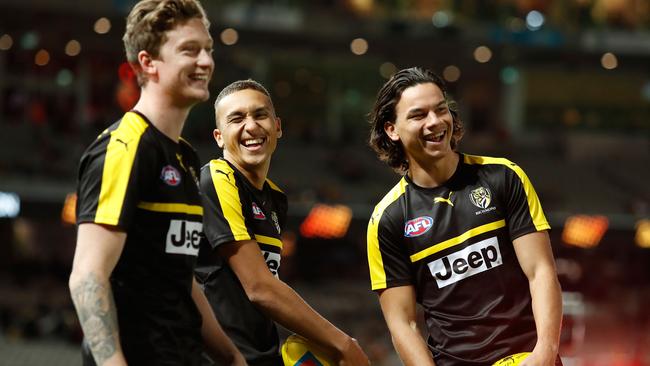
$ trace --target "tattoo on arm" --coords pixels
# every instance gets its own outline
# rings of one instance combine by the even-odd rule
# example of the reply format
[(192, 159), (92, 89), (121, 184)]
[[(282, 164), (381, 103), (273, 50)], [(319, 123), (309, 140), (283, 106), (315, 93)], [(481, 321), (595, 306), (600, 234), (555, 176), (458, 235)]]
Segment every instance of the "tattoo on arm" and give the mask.
[(100, 281), (96, 274), (90, 273), (77, 284), (71, 291), (71, 295), (87, 342), (98, 365), (102, 365), (107, 359), (114, 355), (119, 346), (118, 339), (118, 326), (116, 309), (111, 289), (108, 284)]

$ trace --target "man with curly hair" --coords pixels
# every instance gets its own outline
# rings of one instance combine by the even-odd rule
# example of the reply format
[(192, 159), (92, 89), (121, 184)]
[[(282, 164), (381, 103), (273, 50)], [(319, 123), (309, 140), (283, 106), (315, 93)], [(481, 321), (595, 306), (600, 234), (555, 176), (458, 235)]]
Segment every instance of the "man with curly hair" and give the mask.
[[(463, 124), (442, 80), (430, 71), (418, 67), (398, 71), (381, 89), (370, 117), (371, 129), (370, 144), (381, 160), (404, 175), (399, 182), (377, 205), (368, 224), (367, 245), (372, 290), (376, 291), (396, 349), (405, 365), (433, 366), (489, 365), (512, 353), (533, 352), (522, 364), (550, 366), (560, 363), (558, 352), (561, 317), (561, 295), (548, 234), (550, 228), (533, 187), (522, 169), (506, 159), (469, 155), (455, 151), (463, 134)], [(428, 335), (427, 342), (422, 338), (416, 324), (416, 303), (423, 307)]]

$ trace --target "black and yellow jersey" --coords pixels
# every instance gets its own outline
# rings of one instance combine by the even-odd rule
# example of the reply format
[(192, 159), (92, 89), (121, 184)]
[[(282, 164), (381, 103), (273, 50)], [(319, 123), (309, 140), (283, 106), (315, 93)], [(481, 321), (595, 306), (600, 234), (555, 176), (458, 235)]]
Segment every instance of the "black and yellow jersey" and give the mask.
[(368, 224), (367, 247), (372, 290), (408, 285), (414, 286), (418, 303), (422, 305), (429, 334), (428, 343), (437, 365), (486, 365), (510, 354), (532, 350), (536, 341), (536, 333), (527, 278), (519, 265), (513, 246), (513, 240), (528, 233), (550, 229), (533, 186), (522, 169), (506, 159), (466, 155), (461, 154), (455, 173), (444, 185), (434, 188), (418, 187), (405, 175), (376, 207)]
[(132, 110), (107, 129), (90, 145), (81, 157), (78, 180), (77, 223), (93, 223), (115, 227), (127, 233), (125, 245), (118, 262), (111, 275), (111, 285), (117, 309), (121, 343), (129, 364), (156, 364), (163, 361), (186, 366), (202, 350), (202, 341), (200, 332), (201, 318), (191, 296), (191, 285), (201, 236), (203, 211), (198, 186), (199, 159), (193, 148), (183, 139), (177, 144), (158, 130), (142, 115)]
[(202, 241), (197, 270), (197, 278), (204, 288), (206, 295), (223, 329), (238, 347), (250, 364), (278, 364), (279, 344), (279, 337), (274, 321), (250, 302), (237, 277), (225, 261), (219, 257), (215, 248), (239, 241), (253, 240), (257, 242), (272, 274), (277, 277), (280, 266), (282, 243), (280, 236), (286, 220), (287, 210), (287, 197), (274, 183), (267, 179), (261, 191), (251, 184), (246, 177), (225, 159), (216, 159), (203, 166), (201, 172), (200, 183), (205, 211), (204, 220), (204, 233), (207, 240)]

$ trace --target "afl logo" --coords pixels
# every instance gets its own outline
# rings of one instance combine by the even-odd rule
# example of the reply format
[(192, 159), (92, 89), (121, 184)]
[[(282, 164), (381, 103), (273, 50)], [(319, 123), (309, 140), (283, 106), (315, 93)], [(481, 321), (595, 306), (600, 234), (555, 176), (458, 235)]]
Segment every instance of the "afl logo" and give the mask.
[(484, 187), (480, 187), (475, 189), (470, 192), (469, 197), (472, 203), (476, 206), (483, 209), (487, 208), (491, 202), (491, 193), (489, 189)]
[(163, 167), (160, 178), (168, 185), (173, 186), (177, 186), (180, 184), (181, 180), (181, 176), (178, 170), (172, 166), (170, 165), (166, 165), (168, 166)]
[(263, 212), (255, 202), (253, 202), (252, 205), (252, 209), (253, 217), (256, 219), (261, 220), (265, 220), (266, 218), (264, 213)]
[(433, 223), (433, 219), (428, 216), (423, 216), (407, 221), (404, 228), (404, 237), (416, 237), (422, 235), (428, 231), (432, 227)]

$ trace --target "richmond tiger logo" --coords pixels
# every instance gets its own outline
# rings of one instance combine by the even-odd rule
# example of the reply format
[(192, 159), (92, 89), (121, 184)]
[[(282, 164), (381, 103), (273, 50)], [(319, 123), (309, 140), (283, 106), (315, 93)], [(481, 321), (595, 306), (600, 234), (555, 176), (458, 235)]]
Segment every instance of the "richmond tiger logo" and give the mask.
[(484, 187), (480, 187), (475, 189), (470, 192), (470, 199), (473, 204), (478, 207), (484, 209), (490, 205), (491, 201), (491, 193), (489, 189)]

